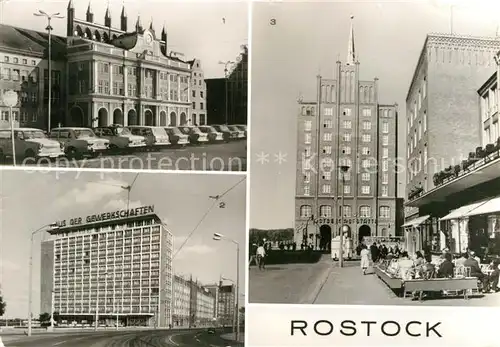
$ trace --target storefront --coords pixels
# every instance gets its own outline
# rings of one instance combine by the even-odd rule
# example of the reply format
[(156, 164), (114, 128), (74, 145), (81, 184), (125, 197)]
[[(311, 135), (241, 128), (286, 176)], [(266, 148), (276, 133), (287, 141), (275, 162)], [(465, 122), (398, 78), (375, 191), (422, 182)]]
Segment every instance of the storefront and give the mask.
[(405, 239), (404, 247), (407, 252), (411, 255), (415, 254), (417, 251), (421, 250), (426, 246), (428, 241), (430, 237), (429, 229), (426, 224), (427, 221), (430, 217), (430, 215), (426, 215), (422, 216), (416, 217), (408, 221), (402, 225), (404, 231)]

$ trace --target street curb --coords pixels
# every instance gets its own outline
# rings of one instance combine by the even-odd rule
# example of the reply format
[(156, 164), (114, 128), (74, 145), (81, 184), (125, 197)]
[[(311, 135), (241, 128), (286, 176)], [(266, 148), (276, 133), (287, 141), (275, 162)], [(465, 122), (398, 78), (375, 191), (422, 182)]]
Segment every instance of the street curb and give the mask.
[(314, 304), (321, 290), (327, 281), (329, 277), (332, 270), (332, 265), (328, 265), (323, 271), (320, 276), (319, 279), (311, 292), (306, 297), (301, 300), (300, 300), (299, 304)]
[[(240, 343), (244, 343), (244, 338), (243, 341), (238, 341), (233, 338), (232, 333), (228, 333), (230, 334), (224, 334), (220, 335), (220, 338), (226, 341)], [(243, 335), (244, 337), (244, 332)]]

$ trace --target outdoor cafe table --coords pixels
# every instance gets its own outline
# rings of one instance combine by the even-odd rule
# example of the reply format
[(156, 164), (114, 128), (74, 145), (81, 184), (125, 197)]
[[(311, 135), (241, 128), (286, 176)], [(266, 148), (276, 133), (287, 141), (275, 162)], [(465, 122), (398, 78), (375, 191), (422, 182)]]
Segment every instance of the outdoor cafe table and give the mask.
[(424, 291), (464, 291), (464, 299), (468, 299), (468, 290), (474, 289), (478, 289), (477, 278), (473, 277), (469, 277), (465, 278), (436, 278), (424, 280), (420, 279), (404, 280), (404, 298), (407, 292), (420, 292), (420, 300), (422, 299), (422, 295)]

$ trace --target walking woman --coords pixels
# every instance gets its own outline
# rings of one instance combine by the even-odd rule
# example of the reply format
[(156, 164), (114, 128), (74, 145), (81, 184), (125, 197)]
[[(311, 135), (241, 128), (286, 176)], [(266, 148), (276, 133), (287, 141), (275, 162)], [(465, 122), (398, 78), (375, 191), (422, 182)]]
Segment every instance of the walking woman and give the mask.
[(361, 267), (363, 275), (366, 275), (366, 270), (368, 269), (369, 265), (369, 260), (370, 252), (367, 247), (366, 245), (362, 244), (361, 246), (361, 250), (360, 254), (361, 258)]

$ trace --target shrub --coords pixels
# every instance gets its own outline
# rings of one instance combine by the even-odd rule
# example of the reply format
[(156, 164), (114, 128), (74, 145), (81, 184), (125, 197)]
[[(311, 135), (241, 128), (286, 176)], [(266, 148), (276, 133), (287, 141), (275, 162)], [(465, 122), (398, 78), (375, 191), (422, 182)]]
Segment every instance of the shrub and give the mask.
[(265, 259), (266, 264), (272, 265), (285, 264), (308, 263), (317, 263), (322, 256), (322, 252), (317, 252), (310, 250), (293, 251), (281, 250), (270, 250)]

